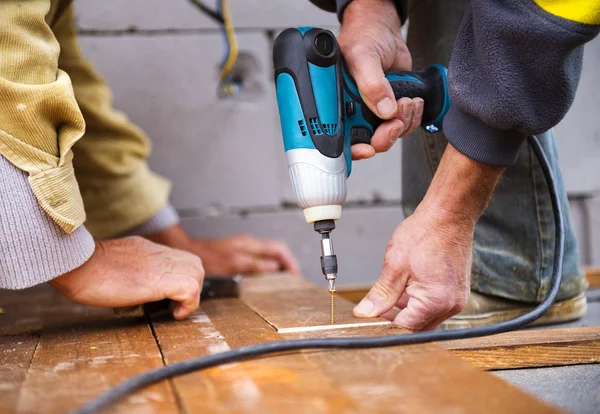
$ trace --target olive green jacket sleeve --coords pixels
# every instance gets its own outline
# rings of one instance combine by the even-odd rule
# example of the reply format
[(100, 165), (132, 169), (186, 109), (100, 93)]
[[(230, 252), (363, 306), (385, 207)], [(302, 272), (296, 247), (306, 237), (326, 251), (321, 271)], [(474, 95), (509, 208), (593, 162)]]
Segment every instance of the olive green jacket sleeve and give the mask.
[(68, 73), (72, 81), (75, 97), (86, 124), (85, 136), (73, 146), (75, 174), (80, 187), (87, 215), (86, 227), (96, 238), (106, 238), (118, 236), (133, 229), (149, 220), (168, 205), (170, 190), (170, 182), (149, 170), (146, 160), (150, 153), (150, 141), (144, 132), (137, 126), (130, 122), (124, 114), (113, 107), (111, 90), (84, 57), (77, 40), (72, 7), (68, 7), (57, 20), (53, 29), (61, 48), (58, 66)]
[(41, 207), (65, 232), (70, 233), (85, 221), (84, 206), (74, 174), (72, 147), (85, 131), (84, 121), (75, 99), (69, 76), (58, 67), (59, 45), (46, 19), (50, 11), (50, 1), (38, 0), (21, 1), (5, 0), (0, 3), (0, 153), (11, 163), (27, 173), (30, 186)]
[(83, 57), (76, 38), (72, 7), (68, 0), (3, 0), (0, 6), (0, 154), (18, 168), (27, 173), (30, 186), (41, 207), (65, 232), (71, 233), (83, 223), (95, 237), (106, 238), (124, 233), (142, 224), (167, 206), (170, 183), (150, 171), (146, 162), (150, 149), (148, 138), (121, 113), (113, 109), (110, 90)]

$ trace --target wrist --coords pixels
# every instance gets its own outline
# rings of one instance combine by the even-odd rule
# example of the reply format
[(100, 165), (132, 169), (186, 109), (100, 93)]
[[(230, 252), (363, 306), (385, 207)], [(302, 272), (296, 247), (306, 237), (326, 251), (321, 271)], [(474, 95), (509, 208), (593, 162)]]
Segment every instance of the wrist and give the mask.
[(385, 12), (385, 15), (398, 17), (398, 23), (399, 21), (395, 4), (393, 0), (351, 0), (342, 13), (342, 21), (346, 21), (346, 19), (359, 18), (364, 17), (364, 12), (377, 11), (377, 13)]
[(486, 208), (497, 184), (504, 170), (503, 167), (490, 166), (471, 159), (458, 151), (452, 145), (448, 144), (436, 173), (422, 203), (430, 212), (446, 222), (456, 222), (473, 227)]
[(180, 224), (176, 224), (158, 232), (146, 236), (146, 238), (153, 242), (170, 247), (182, 250), (187, 250), (191, 242), (191, 240), (183, 228)]

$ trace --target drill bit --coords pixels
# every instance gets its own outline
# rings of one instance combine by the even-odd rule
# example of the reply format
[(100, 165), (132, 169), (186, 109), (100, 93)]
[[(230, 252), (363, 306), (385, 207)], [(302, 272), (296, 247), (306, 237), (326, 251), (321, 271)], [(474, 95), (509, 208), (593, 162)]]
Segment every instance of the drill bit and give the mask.
[(333, 248), (333, 244), (330, 235), (331, 231), (336, 228), (333, 220), (323, 220), (315, 222), (315, 231), (321, 234), (321, 266), (322, 272), (328, 283), (328, 287), (331, 297), (331, 323), (333, 324), (335, 320), (335, 301), (334, 296), (336, 289), (335, 284), (338, 270), (337, 259)]
[(331, 296), (331, 307), (330, 316), (331, 324), (334, 324), (335, 322), (335, 299), (334, 301), (335, 295), (335, 291), (332, 291), (330, 292)]

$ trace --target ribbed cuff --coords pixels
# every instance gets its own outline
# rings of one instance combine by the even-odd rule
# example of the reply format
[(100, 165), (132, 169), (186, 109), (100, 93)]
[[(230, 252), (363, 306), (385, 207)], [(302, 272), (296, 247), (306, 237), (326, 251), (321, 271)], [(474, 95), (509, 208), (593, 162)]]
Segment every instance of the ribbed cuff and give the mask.
[(520, 149), (528, 135), (512, 130), (505, 130), (493, 128), (480, 120), (463, 111), (456, 106), (452, 106), (446, 115), (443, 122), (443, 130), (449, 142), (460, 152), (470, 158), (485, 164), (506, 167), (515, 164)]
[(179, 223), (179, 217), (175, 209), (169, 204), (162, 209), (150, 219), (139, 226), (126, 233), (127, 236), (147, 236), (158, 232)]
[(65, 233), (60, 227), (41, 207), (29, 184), (27, 174), (13, 165), (0, 155), (0, 289), (22, 289), (43, 283), (79, 267), (89, 259), (95, 250), (94, 240), (84, 226), (80, 226), (69, 234)]

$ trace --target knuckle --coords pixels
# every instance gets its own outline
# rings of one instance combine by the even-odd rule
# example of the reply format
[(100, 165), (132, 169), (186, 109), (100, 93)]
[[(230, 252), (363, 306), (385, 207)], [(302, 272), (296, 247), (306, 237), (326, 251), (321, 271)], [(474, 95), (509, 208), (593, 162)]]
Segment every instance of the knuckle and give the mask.
[(365, 82), (364, 80), (361, 81), (357, 80), (357, 83), (360, 83), (359, 88), (365, 95), (377, 97), (385, 95), (386, 92), (383, 79), (372, 79)]
[(384, 278), (377, 281), (372, 288), (371, 293), (382, 298), (389, 298), (393, 296), (396, 290), (396, 286), (395, 281), (387, 278)]
[(348, 59), (353, 60), (357, 59), (365, 55), (369, 51), (362, 43), (358, 43), (350, 44), (344, 43), (341, 47), (343, 53)]

